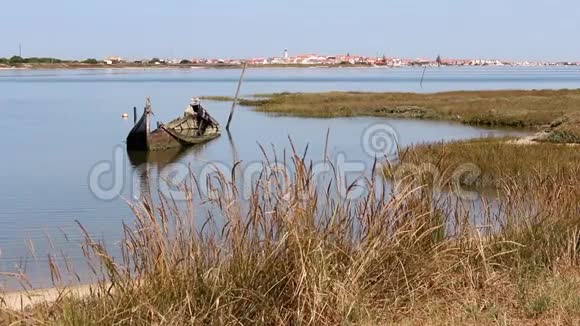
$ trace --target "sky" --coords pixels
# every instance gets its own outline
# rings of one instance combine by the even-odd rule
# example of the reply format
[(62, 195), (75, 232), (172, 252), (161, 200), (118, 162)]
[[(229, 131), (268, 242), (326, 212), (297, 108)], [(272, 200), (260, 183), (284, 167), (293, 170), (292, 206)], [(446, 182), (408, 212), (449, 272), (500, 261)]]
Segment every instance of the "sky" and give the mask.
[(0, 7), (0, 57), (7, 57), (17, 54), (21, 43), (23, 56), (46, 56), (70, 59), (101, 58), (112, 56), (135, 59), (156, 57), (173, 58), (237, 58), (281, 56), (286, 47), (291, 55), (303, 53), (381, 55), (411, 58), (441, 56), (445, 58), (491, 58), (509, 60), (561, 60), (580, 61), (580, 1), (574, 0), (308, 0), (110, 0), (89, 1), (69, 0), (29, 0), (25, 1), (5, 1)]

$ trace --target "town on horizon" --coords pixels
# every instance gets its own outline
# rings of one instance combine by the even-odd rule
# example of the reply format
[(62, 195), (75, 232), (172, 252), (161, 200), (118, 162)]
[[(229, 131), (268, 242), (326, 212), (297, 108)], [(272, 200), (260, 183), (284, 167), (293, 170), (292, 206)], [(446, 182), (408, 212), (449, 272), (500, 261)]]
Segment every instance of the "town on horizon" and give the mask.
[(477, 59), (443, 58), (439, 56), (435, 58), (401, 58), (390, 56), (372, 56), (354, 55), (349, 53), (334, 55), (323, 55), (314, 53), (291, 55), (286, 48), (281, 56), (267, 57), (233, 58), (163, 58), (125, 59), (119, 56), (110, 56), (101, 59), (67, 60), (52, 58), (24, 58), (20, 50), (19, 55), (8, 58), (0, 58), (0, 67), (3, 65), (16, 66), (24, 64), (36, 64), (75, 63), (98, 65), (152, 65), (156, 66), (171, 65), (230, 66), (241, 65), (245, 63), (252, 66), (300, 65), (309, 66), (328, 66), (347, 65), (370, 66), (402, 67), (423, 66), (580, 66), (580, 62), (572, 61), (525, 61), (475, 58)]

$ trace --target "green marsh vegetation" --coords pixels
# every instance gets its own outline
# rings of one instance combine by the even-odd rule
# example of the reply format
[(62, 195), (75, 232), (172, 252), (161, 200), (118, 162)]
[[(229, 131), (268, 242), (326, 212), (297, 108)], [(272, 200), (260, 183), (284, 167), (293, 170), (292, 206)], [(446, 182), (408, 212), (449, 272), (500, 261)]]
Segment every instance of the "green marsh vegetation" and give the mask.
[(10, 58), (0, 58), (0, 64), (10, 65), (17, 66), (25, 64), (44, 64), (61, 63), (66, 61), (57, 58), (43, 57), (33, 57), (25, 58), (18, 56), (14, 56)]
[(92, 58), (88, 58), (88, 59), (82, 61), (81, 63), (94, 65), (99, 64), (99, 61), (96, 59)]
[(200, 99), (205, 100), (220, 102), (230, 102), (234, 101), (234, 99), (233, 97), (223, 96), (201, 96)]
[(428, 94), (408, 93), (372, 93), (350, 92), (308, 93), (286, 93), (259, 95), (252, 99), (241, 100), (239, 104), (256, 107), (258, 111), (281, 115), (327, 118), (336, 117), (371, 116), (394, 118), (432, 119), (454, 121), (466, 124), (482, 126), (525, 128), (535, 130), (549, 130), (549, 135), (546, 140), (552, 142), (580, 142), (580, 90), (533, 90), (529, 91), (503, 90), (501, 91), (465, 91)]
[(398, 164), (386, 165), (384, 171), (388, 178), (393, 178), (396, 174), (398, 168), (408, 164), (417, 167), (433, 167), (440, 173), (439, 180), (450, 180), (453, 173), (465, 163), (469, 163), (477, 168), (477, 176), (462, 181), (463, 185), (470, 186), (481, 189), (489, 189), (501, 187), (507, 181), (519, 184), (525, 184), (530, 178), (537, 177), (543, 179), (554, 178), (565, 179), (576, 182), (580, 181), (580, 145), (574, 144), (553, 144), (546, 142), (542, 142), (527, 144), (518, 143), (517, 139), (507, 138), (483, 138), (471, 140), (450, 142), (442, 142), (431, 144), (419, 144), (400, 151)]

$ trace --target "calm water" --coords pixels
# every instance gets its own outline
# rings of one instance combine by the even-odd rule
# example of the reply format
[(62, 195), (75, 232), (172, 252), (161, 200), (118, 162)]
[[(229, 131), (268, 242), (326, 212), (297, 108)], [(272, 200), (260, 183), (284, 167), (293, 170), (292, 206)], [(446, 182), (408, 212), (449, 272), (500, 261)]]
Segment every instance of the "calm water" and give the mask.
[[(235, 156), (247, 166), (262, 159), (258, 143), (281, 151), (289, 148), (288, 137), (291, 136), (298, 150), (302, 152), (309, 143), (309, 159), (322, 160), (326, 131), (330, 130), (329, 156), (343, 155), (348, 161), (358, 162), (368, 169), (373, 159), (362, 147), (365, 131), (379, 123), (393, 129), (401, 146), (417, 143), (505, 134), (510, 132), (477, 128), (442, 122), (391, 120), (368, 118), (340, 119), (313, 119), (273, 117), (241, 107), (235, 114), (232, 131), (233, 144), (225, 135), (205, 145), (180, 153), (173, 153), (161, 163), (145, 163), (124, 154), (124, 141), (133, 121), (120, 119), (122, 112), (132, 113), (132, 106), (142, 107), (145, 97), (150, 95), (157, 119), (166, 121), (180, 114), (192, 95), (232, 95), (239, 75), (237, 70), (195, 70), (141, 71), (94, 70), (52, 71), (0, 71), (0, 141), (3, 151), (0, 168), (0, 272), (15, 272), (17, 264), (27, 261), (26, 271), (36, 287), (50, 285), (46, 264), (48, 252), (61, 250), (73, 263), (81, 260), (79, 245), (81, 238), (75, 219), (83, 224), (95, 237), (114, 245), (119, 241), (122, 221), (131, 221), (131, 214), (124, 201), (137, 194), (139, 181), (133, 175), (141, 176), (146, 171), (167, 173), (174, 166), (191, 165), (194, 171), (200, 171), (210, 162), (231, 166)], [(421, 69), (263, 69), (249, 70), (242, 91), (244, 95), (289, 91), (308, 92), (338, 90), (369, 91), (407, 91), (426, 92), (473, 89), (554, 88), (580, 88), (580, 74), (578, 69), (512, 68), (479, 68), (431, 69), (427, 71), (423, 89), (419, 87)], [(90, 174), (103, 162), (119, 163), (121, 177), (120, 196), (107, 200), (99, 199), (89, 186)], [(220, 122), (225, 123), (230, 103), (207, 102), (206, 107)], [(117, 176), (107, 174), (101, 180), (103, 185), (112, 185)], [(7, 288), (17, 287), (13, 279), (1, 282)], [(120, 160), (114, 158), (116, 151), (123, 154)]]

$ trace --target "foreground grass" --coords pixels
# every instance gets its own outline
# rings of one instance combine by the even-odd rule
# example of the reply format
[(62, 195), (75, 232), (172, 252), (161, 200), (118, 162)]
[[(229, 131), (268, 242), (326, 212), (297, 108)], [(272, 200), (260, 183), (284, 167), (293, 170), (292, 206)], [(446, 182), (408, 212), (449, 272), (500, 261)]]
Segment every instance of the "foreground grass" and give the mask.
[(505, 91), (469, 91), (428, 94), (406, 93), (370, 93), (348, 92), (313, 93), (285, 93), (266, 95), (261, 95), (254, 99), (247, 99), (239, 102), (244, 105), (254, 106), (260, 111), (274, 114), (310, 117), (335, 117), (372, 116), (396, 118), (436, 119), (454, 121), (475, 125), (544, 129), (549, 129), (550, 135), (546, 140), (552, 142), (580, 142), (580, 90), (547, 90), (517, 91), (507, 90)]
[[(182, 186), (190, 199), (201, 196), (206, 206), (198, 207), (193, 200), (184, 207), (162, 196), (155, 201), (148, 197), (131, 205), (136, 218), (134, 227), (126, 227), (122, 261), (112, 258), (101, 243), (86, 236), (84, 248), (88, 259), (101, 261), (96, 270), (103, 270), (101, 290), (83, 298), (61, 298), (54, 303), (37, 306), (24, 312), (4, 311), (3, 320), (8, 323), (75, 325), (98, 324), (106, 325), (261, 324), (273, 325), (402, 324), (572, 324), (580, 322), (580, 202), (580, 183), (577, 176), (565, 173), (547, 174), (530, 170), (526, 177), (513, 182), (509, 179), (497, 179), (497, 186), (511, 193), (496, 209), (473, 209), (486, 202), (469, 205), (448, 196), (441, 196), (426, 186), (384, 187), (384, 193), (371, 192), (359, 200), (342, 200), (319, 189), (332, 189), (336, 183), (320, 185), (303, 158), (293, 155), (293, 163), (297, 172), (291, 176), (262, 174), (256, 182), (247, 211), (243, 209), (237, 186), (221, 173), (206, 180), (193, 180)], [(207, 198), (195, 191), (200, 184), (208, 184), (215, 194)], [(202, 227), (194, 227), (194, 219), (207, 210), (210, 215)], [(373, 189), (376, 178), (358, 184)], [(475, 213), (480, 223), (469, 223)]]

